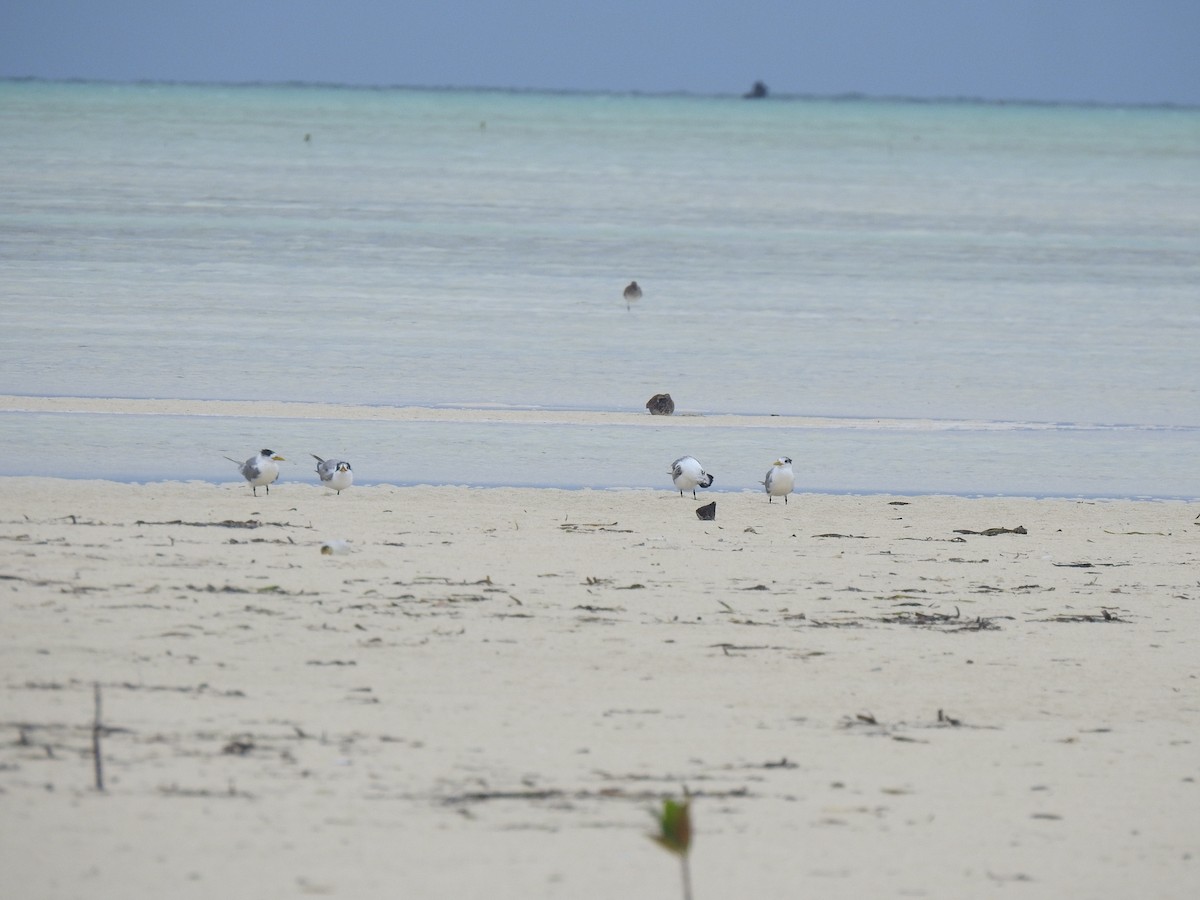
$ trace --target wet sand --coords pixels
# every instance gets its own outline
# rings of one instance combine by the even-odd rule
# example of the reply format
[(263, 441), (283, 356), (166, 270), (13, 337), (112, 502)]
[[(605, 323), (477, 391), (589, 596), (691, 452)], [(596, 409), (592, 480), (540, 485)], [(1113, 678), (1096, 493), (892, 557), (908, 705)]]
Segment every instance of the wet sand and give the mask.
[[(646, 837), (661, 798), (691, 791), (696, 834), (692, 865), (696, 897), (866, 896), (1187, 897), (1200, 890), (1200, 653), (1200, 527), (1195, 503), (794, 495), (786, 506), (753, 492), (681, 498), (675, 492), (357, 486), (339, 496), (310, 484), (280, 484), (255, 499), (244, 484), (109, 482), (0, 478), (0, 580), (4, 674), (0, 696), (0, 891), (6, 896), (679, 897), (678, 865)], [(102, 698), (100, 741), (105, 791), (94, 788), (94, 685)], [(715, 498), (718, 519), (701, 523), (693, 509)], [(343, 541), (350, 552), (323, 555), (322, 544)]]

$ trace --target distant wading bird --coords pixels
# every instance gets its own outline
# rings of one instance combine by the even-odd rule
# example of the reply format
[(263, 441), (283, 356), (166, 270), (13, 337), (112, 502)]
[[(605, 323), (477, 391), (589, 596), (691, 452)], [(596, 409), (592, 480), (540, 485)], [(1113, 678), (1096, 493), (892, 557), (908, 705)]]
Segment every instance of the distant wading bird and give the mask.
[(627, 309), (631, 308), (632, 303), (642, 298), (643, 294), (642, 290), (635, 279), (623, 290), (623, 296), (627, 304)]
[(794, 488), (794, 474), (792, 468), (792, 459), (785, 457), (781, 457), (774, 462), (772, 468), (767, 472), (763, 482), (764, 488), (769, 497), (769, 502), (773, 502), (774, 496), (783, 496), (786, 505), (788, 495)]
[(695, 500), (696, 496), (695, 491), (696, 487), (707, 488), (711, 486), (714, 480), (714, 476), (706, 472), (698, 460), (690, 456), (686, 456), (675, 460), (669, 473), (672, 477), (673, 483), (683, 497), (685, 490), (691, 490)]
[(284, 461), (284, 457), (276, 454), (271, 449), (262, 449), (258, 456), (250, 458), (243, 463), (229, 457), (224, 457), (240, 467), (240, 472), (252, 488), (255, 497), (258, 486), (264, 486), (269, 495), (269, 485), (277, 480), (279, 471), (276, 461)]
[(341, 491), (349, 488), (353, 482), (353, 473), (349, 462), (333, 459), (325, 460), (315, 454), (311, 454), (318, 464), (316, 469), (321, 481), (326, 487), (334, 490), (340, 495)]

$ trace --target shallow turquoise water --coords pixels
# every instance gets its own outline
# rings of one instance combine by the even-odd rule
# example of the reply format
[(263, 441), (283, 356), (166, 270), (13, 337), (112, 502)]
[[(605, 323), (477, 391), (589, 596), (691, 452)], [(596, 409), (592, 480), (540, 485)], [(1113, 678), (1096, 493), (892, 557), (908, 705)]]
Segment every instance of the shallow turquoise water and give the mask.
[[(728, 486), (751, 482), (780, 451), (808, 461), (811, 489), (1200, 496), (1193, 464), (1200, 425), (1200, 253), (1200, 111), (814, 100), (747, 103), (735, 99), (274, 87), (244, 88), (0, 82), (0, 394), (295, 400), (382, 405), (490, 405), (633, 411), (664, 389), (687, 411), (1139, 427), (885, 434), (701, 435), (738, 475)], [(341, 452), (388, 481), (654, 485), (664, 457), (703, 450), (648, 442), (643, 429), (338, 424)], [(156, 471), (149, 448), (174, 460), (163, 477), (220, 477), (207, 460), (291, 440), (239, 422), (161, 422), (152, 418), (30, 417), (0, 413), (6, 475), (29, 471), (50, 445), (63, 475), (129, 478)], [(646, 296), (627, 310), (620, 289), (637, 277)], [(473, 459), (463, 470), (442, 465), (464, 452)]]

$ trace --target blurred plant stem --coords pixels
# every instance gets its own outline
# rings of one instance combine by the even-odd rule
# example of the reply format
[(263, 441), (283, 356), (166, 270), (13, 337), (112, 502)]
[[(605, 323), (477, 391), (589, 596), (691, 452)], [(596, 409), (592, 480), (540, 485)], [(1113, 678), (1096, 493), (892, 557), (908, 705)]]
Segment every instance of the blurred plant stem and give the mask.
[(692, 835), (690, 816), (690, 800), (685, 789), (685, 800), (677, 801), (669, 798), (664, 799), (661, 813), (655, 814), (659, 829), (657, 833), (649, 835), (661, 846), (680, 858), (684, 900), (691, 900), (692, 892), (689, 859)]

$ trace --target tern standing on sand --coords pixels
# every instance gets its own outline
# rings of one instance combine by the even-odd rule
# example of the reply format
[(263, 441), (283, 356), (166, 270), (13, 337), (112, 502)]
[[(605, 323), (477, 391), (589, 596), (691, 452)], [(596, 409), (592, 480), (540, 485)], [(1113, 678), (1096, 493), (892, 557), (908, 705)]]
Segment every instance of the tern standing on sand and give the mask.
[(240, 472), (253, 489), (254, 496), (257, 496), (257, 486), (264, 486), (269, 495), (269, 485), (277, 480), (279, 473), (277, 461), (284, 461), (283, 457), (276, 454), (270, 449), (262, 449), (258, 456), (250, 458), (243, 463), (226, 456), (227, 459), (240, 467)]
[(672, 464), (669, 473), (672, 477), (673, 483), (683, 497), (685, 490), (691, 490), (695, 500), (696, 496), (695, 491), (696, 487), (706, 488), (711, 486), (714, 480), (714, 476), (706, 472), (698, 460), (690, 456), (686, 456), (675, 460)]
[(769, 502), (773, 502), (773, 497), (782, 496), (787, 504), (787, 498), (794, 488), (794, 474), (792, 468), (792, 460), (787, 457), (781, 457), (774, 462), (771, 469), (767, 472), (763, 482), (764, 488), (769, 498)]
[(336, 491), (340, 495), (341, 491), (349, 488), (353, 482), (353, 473), (349, 462), (336, 459), (323, 459), (315, 454), (311, 454), (318, 464), (316, 470), (324, 486)]

